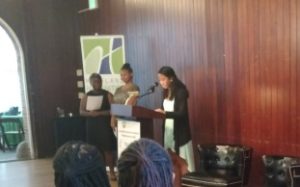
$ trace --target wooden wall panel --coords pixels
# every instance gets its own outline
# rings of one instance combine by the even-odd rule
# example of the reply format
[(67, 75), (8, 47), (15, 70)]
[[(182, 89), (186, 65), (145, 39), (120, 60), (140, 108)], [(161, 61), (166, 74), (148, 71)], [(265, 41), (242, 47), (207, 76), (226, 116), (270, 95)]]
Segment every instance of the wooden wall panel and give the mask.
[[(300, 156), (300, 129), (299, 125), (300, 99), (300, 63), (300, 2), (296, 0), (150, 0), (101, 0), (99, 9), (78, 14), (76, 12), (87, 5), (81, 1), (30, 1), (24, 0), (17, 3), (6, 1), (0, 1), (0, 15), (14, 28), (22, 43), (25, 53), (33, 118), (39, 156), (51, 155), (54, 151), (52, 121), (55, 116), (55, 106), (62, 106), (68, 111), (77, 112), (78, 105), (75, 70), (81, 66), (80, 46), (78, 32), (83, 35), (97, 34), (125, 34), (126, 58), (135, 69), (135, 80), (143, 91), (156, 80), (159, 67), (166, 65), (173, 66), (178, 75), (188, 86), (190, 93), (189, 109), (194, 143), (220, 142), (225, 143), (242, 143), (253, 147), (255, 151), (251, 177), (249, 186), (260, 186), (262, 181), (262, 173), (261, 154), (279, 154)], [(161, 93), (157, 92), (142, 99), (140, 104), (152, 108), (160, 106)], [(6, 11), (10, 9), (18, 13)]]
[(80, 45), (78, 35), (77, 14), (78, 8), (76, 3), (44, 0), (42, 1), (32, 1), (28, 2), (25, 0), (24, 5), (26, 30), (24, 30), (28, 42), (26, 46), (28, 50), (26, 54), (27, 58), (26, 64), (28, 64), (29, 70), (27, 73), (30, 78), (31, 92), (31, 108), (35, 138), (35, 142), (37, 147), (39, 157), (52, 156), (54, 152), (54, 120), (56, 116), (56, 107), (60, 107), (64, 109), (66, 113), (73, 112), (71, 113), (78, 114), (79, 101), (77, 97), (77, 84), (76, 69), (80, 67)]
[(79, 101), (77, 98), (77, 84), (76, 69), (81, 68), (78, 23), (77, 11), (79, 10), (79, 4), (75, 1), (57, 1), (49, 0), (27, 1), (28, 0), (12, 1), (5, 0), (0, 2), (0, 17), (4, 19), (12, 28), (16, 32), (24, 51), (30, 109), (31, 120), (34, 137), (34, 142), (38, 157), (52, 156), (54, 152), (54, 133), (53, 135), (54, 120), (56, 116), (56, 107), (59, 106), (65, 109), (66, 112), (78, 113)]
[[(257, 186), (262, 184), (262, 169), (261, 158), (262, 154), (278, 154), (300, 156), (299, 121), (299, 85), (300, 38), (298, 33), (300, 29), (300, 2), (296, 0), (191, 0), (184, 1), (178, 0), (125, 0), (121, 1), (115, 0), (101, 2), (110, 4), (110, 13), (97, 18), (106, 31), (110, 29), (110, 34), (124, 34), (126, 39), (126, 46), (127, 60), (131, 62), (135, 70), (135, 81), (144, 89), (156, 79), (156, 73), (160, 66), (171, 65), (177, 71), (178, 75), (188, 86), (190, 93), (190, 114), (194, 143), (220, 142), (225, 143), (240, 143), (254, 147), (253, 169), (249, 186)], [(85, 23), (82, 34), (98, 32), (102, 35), (101, 29), (94, 28), (96, 24), (87, 17), (80, 17), (80, 21)], [(143, 99), (141, 104), (151, 108), (159, 107), (160, 92)]]

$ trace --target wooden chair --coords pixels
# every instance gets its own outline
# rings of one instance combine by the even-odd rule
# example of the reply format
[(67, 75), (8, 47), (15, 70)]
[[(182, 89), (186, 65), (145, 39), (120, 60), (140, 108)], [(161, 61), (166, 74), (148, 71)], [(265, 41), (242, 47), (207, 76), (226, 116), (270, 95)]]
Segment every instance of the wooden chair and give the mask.
[(289, 168), (289, 175), (291, 179), (291, 187), (295, 187), (300, 186), (300, 163), (295, 163), (297, 164), (292, 164)]

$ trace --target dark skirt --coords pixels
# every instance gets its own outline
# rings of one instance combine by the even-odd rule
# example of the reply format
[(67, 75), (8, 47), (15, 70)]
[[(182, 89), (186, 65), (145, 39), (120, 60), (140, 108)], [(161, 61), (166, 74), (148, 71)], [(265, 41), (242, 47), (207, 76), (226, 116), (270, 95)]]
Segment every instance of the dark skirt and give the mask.
[(88, 143), (95, 146), (101, 151), (115, 151), (117, 147), (116, 138), (110, 125), (110, 117), (90, 117), (88, 118), (87, 119), (87, 143)]

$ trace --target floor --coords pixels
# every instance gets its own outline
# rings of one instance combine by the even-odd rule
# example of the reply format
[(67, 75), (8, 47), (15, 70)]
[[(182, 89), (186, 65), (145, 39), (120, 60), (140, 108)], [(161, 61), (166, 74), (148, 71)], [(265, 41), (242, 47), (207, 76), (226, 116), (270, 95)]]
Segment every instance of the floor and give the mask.
[[(13, 187), (11, 186), (20, 187), (54, 187), (54, 180), (52, 166), (52, 159), (41, 159), (39, 160), (17, 161), (14, 162), (0, 163), (0, 181), (1, 187)], [(111, 182), (111, 187), (117, 187), (117, 182)]]
[(16, 151), (14, 150), (6, 150), (4, 153), (1, 149), (0, 151), (0, 162), (10, 161), (17, 160), (16, 155)]

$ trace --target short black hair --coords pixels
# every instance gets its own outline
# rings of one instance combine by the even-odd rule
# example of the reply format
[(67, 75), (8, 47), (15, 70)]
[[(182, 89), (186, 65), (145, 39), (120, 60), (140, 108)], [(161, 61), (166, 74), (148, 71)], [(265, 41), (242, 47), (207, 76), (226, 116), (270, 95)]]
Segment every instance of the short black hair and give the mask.
[(89, 80), (93, 79), (94, 78), (98, 79), (102, 81), (102, 78), (100, 74), (96, 73), (92, 73), (89, 78)]

